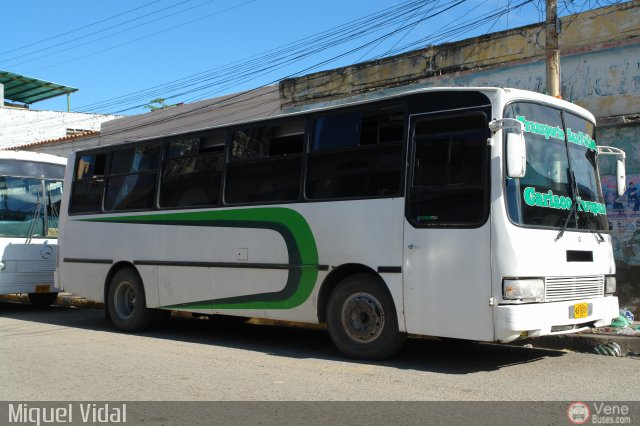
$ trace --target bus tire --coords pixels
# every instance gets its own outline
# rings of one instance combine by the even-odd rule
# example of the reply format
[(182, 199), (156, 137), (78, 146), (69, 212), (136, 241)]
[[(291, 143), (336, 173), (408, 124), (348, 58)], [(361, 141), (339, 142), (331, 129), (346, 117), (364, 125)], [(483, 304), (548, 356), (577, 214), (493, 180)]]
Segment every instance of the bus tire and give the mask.
[(58, 296), (58, 292), (52, 293), (28, 293), (28, 297), (31, 304), (35, 306), (40, 308), (44, 308), (48, 307), (54, 303)]
[(395, 354), (402, 346), (406, 338), (405, 334), (399, 331), (396, 311), (393, 301), (380, 278), (369, 273), (360, 273), (348, 277), (342, 280), (330, 294), (327, 307), (327, 323), (330, 336), (335, 345), (345, 356), (355, 359), (379, 360), (387, 358)]
[(147, 308), (143, 284), (137, 272), (130, 268), (126, 268), (118, 270), (111, 280), (108, 291), (108, 299), (107, 303), (109, 316), (113, 325), (120, 330), (130, 332), (141, 331), (149, 328), (153, 321), (155, 316), (154, 310)]

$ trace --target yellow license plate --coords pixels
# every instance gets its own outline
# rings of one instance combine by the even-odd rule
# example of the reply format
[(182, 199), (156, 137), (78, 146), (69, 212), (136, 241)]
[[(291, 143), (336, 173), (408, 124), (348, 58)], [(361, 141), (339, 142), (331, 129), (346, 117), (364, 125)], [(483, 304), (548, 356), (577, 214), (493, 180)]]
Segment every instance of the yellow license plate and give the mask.
[(35, 292), (38, 293), (49, 293), (50, 291), (50, 285), (36, 285), (35, 288)]
[(586, 318), (588, 315), (588, 303), (578, 303), (580, 304), (575, 304), (573, 307), (574, 318), (577, 319), (582, 318)]

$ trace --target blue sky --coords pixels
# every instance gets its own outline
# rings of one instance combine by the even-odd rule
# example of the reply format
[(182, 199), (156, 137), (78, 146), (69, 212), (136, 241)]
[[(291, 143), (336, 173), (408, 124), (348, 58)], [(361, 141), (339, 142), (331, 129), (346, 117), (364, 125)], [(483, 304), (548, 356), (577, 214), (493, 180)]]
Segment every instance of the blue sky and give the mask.
[[(424, 1), (420, 2), (377, 0), (326, 0), (320, 1), (260, 0), (112, 0), (105, 2), (71, 0), (6, 2), (3, 6), (4, 23), (0, 29), (0, 69), (75, 87), (81, 90), (71, 96), (71, 111), (132, 114), (146, 111), (139, 106), (156, 97), (169, 97), (167, 103), (189, 102), (260, 86), (297, 73), (332, 68), (387, 55), (405, 46), (423, 47), (432, 40), (437, 44), (538, 22), (543, 19), (540, 10), (544, 3), (539, 0), (532, 1), (517, 10), (494, 17), (473, 28), (471, 24), (483, 15), (525, 1), (511, 0)], [(278, 56), (282, 61), (270, 72), (257, 72), (267, 59), (259, 56), (275, 49), (387, 9), (386, 17), (392, 17), (395, 9), (398, 18), (361, 37), (350, 36), (347, 43), (305, 44), (319, 51), (302, 58), (303, 49), (292, 57), (283, 52)], [(32, 109), (66, 110), (66, 96), (33, 104)], [(447, 36), (443, 32), (460, 24), (466, 29)], [(194, 86), (186, 87), (179, 81), (190, 76)], [(245, 75), (241, 78), (236, 68), (242, 65)], [(247, 64), (247, 58), (260, 58), (256, 63)], [(127, 96), (140, 91), (137, 100)], [(207, 89), (195, 90), (203, 84), (208, 84)], [(204, 73), (214, 79), (204, 80)], [(152, 93), (146, 90), (158, 86)]]

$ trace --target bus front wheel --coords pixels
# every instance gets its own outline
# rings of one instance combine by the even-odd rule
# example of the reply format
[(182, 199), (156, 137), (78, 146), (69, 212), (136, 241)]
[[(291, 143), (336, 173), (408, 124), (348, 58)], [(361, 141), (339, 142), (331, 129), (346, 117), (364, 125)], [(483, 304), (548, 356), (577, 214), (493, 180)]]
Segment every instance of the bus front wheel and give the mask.
[(58, 296), (57, 292), (52, 293), (28, 293), (28, 297), (31, 304), (35, 306), (40, 308), (44, 308), (48, 307), (55, 302)]
[(146, 302), (143, 284), (138, 274), (133, 270), (128, 268), (118, 270), (110, 282), (107, 305), (110, 318), (114, 326), (118, 329), (129, 332), (145, 330), (150, 326), (154, 318), (154, 311), (146, 307)]
[(392, 299), (380, 278), (370, 274), (362, 273), (347, 277), (338, 284), (329, 297), (327, 308), (327, 323), (331, 339), (339, 350), (345, 355), (351, 358), (360, 359), (380, 360), (392, 356), (401, 348), (406, 336), (399, 332), (397, 316)]

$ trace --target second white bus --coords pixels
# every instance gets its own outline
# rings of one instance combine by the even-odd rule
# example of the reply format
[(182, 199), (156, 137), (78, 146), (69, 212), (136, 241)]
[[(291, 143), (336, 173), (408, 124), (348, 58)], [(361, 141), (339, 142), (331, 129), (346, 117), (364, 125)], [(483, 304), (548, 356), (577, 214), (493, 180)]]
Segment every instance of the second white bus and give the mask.
[(54, 285), (58, 231), (58, 223), (66, 159), (58, 156), (24, 151), (0, 151), (0, 254), (0, 294), (26, 293), (33, 304), (39, 306), (48, 306), (56, 300), (59, 290)]

